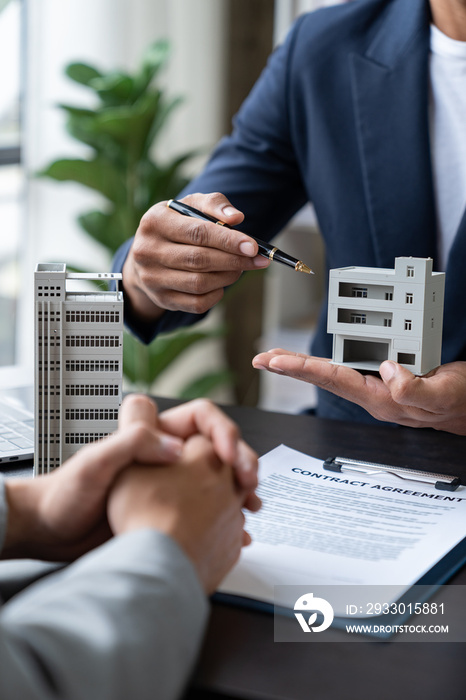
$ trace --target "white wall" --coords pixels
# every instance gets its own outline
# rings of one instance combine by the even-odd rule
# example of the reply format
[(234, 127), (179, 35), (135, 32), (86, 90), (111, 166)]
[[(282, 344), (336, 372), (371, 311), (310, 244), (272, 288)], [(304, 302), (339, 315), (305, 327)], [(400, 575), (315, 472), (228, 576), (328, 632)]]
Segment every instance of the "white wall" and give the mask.
[(32, 345), (29, 331), (32, 321), (32, 272), (37, 262), (72, 261), (84, 267), (107, 269), (109, 262), (95, 243), (84, 234), (75, 222), (76, 215), (94, 207), (98, 196), (72, 183), (58, 183), (34, 178), (34, 173), (55, 158), (84, 155), (84, 147), (66, 135), (64, 117), (56, 106), (60, 102), (83, 104), (87, 91), (73, 83), (62, 74), (66, 63), (82, 60), (103, 68), (132, 67), (137, 63), (144, 47), (157, 38), (169, 37), (174, 50), (166, 78), (173, 95), (184, 95), (186, 100), (167, 132), (163, 150), (166, 156), (192, 148), (213, 146), (220, 136), (223, 122), (224, 46), (226, 3), (221, 0), (27, 0), (28, 38), (25, 139), (25, 165), (29, 176), (27, 242), (24, 264), (24, 303), (20, 325), (24, 337), (19, 341), (21, 363), (32, 364)]

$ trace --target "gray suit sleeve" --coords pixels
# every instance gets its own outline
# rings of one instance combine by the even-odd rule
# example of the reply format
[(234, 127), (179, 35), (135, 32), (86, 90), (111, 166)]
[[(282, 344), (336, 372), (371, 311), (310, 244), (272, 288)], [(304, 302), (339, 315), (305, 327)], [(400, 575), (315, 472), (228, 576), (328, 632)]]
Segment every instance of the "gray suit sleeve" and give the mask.
[[(164, 700), (178, 697), (182, 691), (195, 660), (201, 642), (208, 611), (207, 601), (192, 564), (173, 540), (153, 530), (141, 530), (115, 538), (63, 570), (29, 587), (0, 609), (0, 699), (5, 700), (129, 700)], [(0, 524), (6, 510), (0, 499)]]

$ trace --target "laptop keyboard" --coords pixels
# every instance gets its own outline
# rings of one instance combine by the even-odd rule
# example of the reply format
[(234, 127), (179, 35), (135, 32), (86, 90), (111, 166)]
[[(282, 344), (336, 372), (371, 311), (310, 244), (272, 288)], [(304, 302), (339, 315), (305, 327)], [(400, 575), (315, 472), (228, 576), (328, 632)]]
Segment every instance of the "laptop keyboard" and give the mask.
[(7, 412), (0, 409), (0, 457), (12, 452), (17, 452), (22, 449), (32, 450), (34, 443), (34, 436), (33, 419), (18, 419), (13, 416), (14, 411)]

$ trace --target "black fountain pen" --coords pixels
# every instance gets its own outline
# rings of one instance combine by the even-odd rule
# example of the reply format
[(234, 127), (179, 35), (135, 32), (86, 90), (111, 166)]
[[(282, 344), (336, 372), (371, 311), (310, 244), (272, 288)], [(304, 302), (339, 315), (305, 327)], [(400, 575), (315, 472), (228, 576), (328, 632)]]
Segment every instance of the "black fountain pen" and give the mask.
[[(295, 271), (302, 272), (308, 274), (315, 274), (306, 264), (301, 261), (294, 258), (275, 247), (253, 236), (248, 236), (258, 243), (259, 254), (273, 261), (279, 262), (295, 269)], [(228, 228), (232, 228), (223, 222), (180, 201), (172, 199), (168, 201), (167, 206), (180, 214), (205, 221), (211, 222)]]

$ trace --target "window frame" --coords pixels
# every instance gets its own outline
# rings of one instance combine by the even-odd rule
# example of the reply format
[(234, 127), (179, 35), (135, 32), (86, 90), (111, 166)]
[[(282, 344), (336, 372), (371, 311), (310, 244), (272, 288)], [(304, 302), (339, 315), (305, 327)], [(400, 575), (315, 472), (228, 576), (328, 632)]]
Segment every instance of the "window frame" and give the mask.
[[(19, 72), (19, 82), (17, 88), (18, 120), (18, 139), (16, 143), (0, 145), (0, 169), (17, 165), (21, 172), (21, 178), (20, 191), (10, 200), (16, 202), (20, 210), (24, 209), (27, 198), (24, 173), (23, 150), (24, 133), (23, 129), (24, 119), (23, 111), (24, 107), (26, 50), (26, 9), (27, 0), (17, 0), (19, 7), (19, 30), (18, 37), (20, 67)], [(6, 388), (20, 386), (25, 386), (30, 383), (32, 374), (22, 360), (21, 341), (22, 343), (21, 325), (23, 298), (21, 291), (17, 291), (16, 304), (17, 311), (14, 323), (13, 351), (12, 364), (0, 364), (0, 388)], [(20, 215), (20, 220), (18, 245), (15, 253), (18, 263), (18, 273), (21, 277), (24, 266), (21, 250), (25, 244), (26, 234), (24, 227), (24, 216)]]

